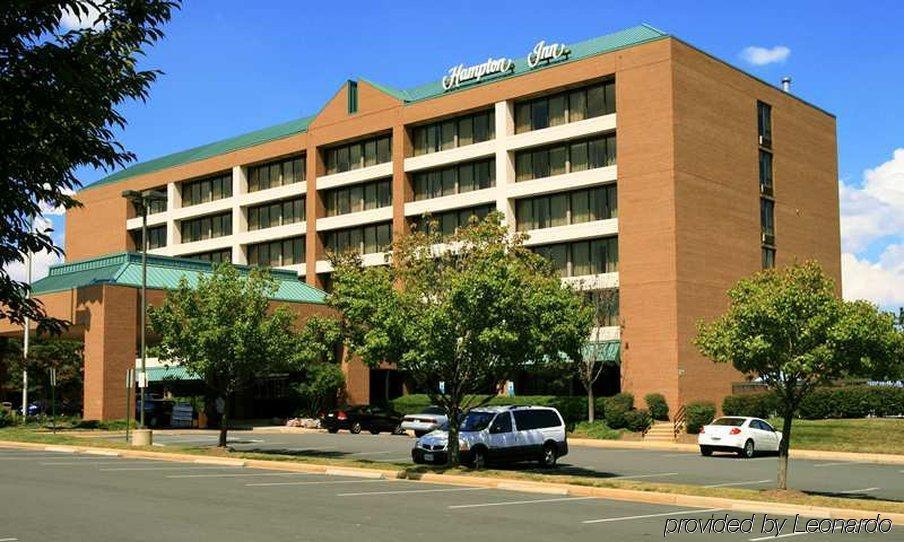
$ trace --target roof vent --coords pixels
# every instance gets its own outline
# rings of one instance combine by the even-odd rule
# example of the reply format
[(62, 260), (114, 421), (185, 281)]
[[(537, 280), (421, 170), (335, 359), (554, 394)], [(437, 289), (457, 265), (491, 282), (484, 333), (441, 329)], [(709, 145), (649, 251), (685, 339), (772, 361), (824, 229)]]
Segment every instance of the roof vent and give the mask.
[(790, 76), (786, 76), (781, 79), (782, 90), (787, 93), (790, 93), (791, 87), (792, 78)]

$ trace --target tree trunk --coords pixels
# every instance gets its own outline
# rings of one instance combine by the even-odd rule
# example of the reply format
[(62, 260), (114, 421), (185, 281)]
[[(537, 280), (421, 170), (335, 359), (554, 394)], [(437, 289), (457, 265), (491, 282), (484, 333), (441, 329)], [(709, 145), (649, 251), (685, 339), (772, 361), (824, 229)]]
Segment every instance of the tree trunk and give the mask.
[(594, 423), (595, 413), (594, 397), (593, 393), (592, 386), (587, 387), (588, 412), (588, 420), (590, 423)]
[(448, 451), (447, 464), (453, 468), (460, 466), (459, 448), (459, 444), (460, 412), (458, 402), (449, 409), (449, 425), (447, 451)]
[(227, 435), (229, 419), (229, 396), (227, 395), (224, 399), (223, 413), (220, 422), (219, 442), (218, 446), (224, 449), (227, 445)]
[(778, 484), (779, 489), (787, 490), (787, 482), (789, 462), (789, 453), (793, 414), (793, 409), (785, 412), (783, 417), (782, 438), (779, 449)]

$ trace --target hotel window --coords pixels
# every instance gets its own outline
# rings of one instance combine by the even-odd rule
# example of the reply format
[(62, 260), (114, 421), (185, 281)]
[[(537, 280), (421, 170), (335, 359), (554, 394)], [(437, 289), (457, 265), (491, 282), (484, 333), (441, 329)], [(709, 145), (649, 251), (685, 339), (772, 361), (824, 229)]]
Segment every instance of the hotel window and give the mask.
[[(165, 247), (167, 243), (166, 238), (167, 234), (166, 225), (159, 225), (161, 226), (149, 227), (147, 228), (148, 250), (150, 250)], [(137, 251), (142, 251), (142, 229), (131, 230), (132, 238)]]
[(773, 195), (773, 156), (771, 152), (761, 149), (759, 151), (759, 170), (760, 192), (765, 195)]
[(180, 257), (199, 260), (214, 264), (229, 263), (231, 262), (232, 254), (231, 248), (227, 248), (206, 252), (187, 255)]
[(392, 244), (392, 226), (390, 222), (376, 224), (339, 230), (328, 231), (324, 233), (324, 246), (329, 250), (335, 253), (353, 251), (365, 254), (385, 251)]
[(187, 207), (199, 204), (231, 197), (232, 195), (232, 176), (231, 172), (226, 172), (214, 177), (184, 182), (181, 184), (182, 198), (182, 207)]
[(616, 161), (616, 134), (609, 134), (588, 139), (558, 143), (554, 145), (529, 149), (517, 152), (515, 156), (516, 176), (516, 181), (528, 180), (614, 165)]
[(776, 249), (771, 247), (762, 247), (762, 265), (763, 269), (770, 269), (775, 267), (775, 261)]
[(412, 138), (415, 156), (427, 154), (490, 140), (495, 137), (495, 117), (493, 109), (473, 114), (454, 118), (422, 126), (417, 126), (412, 129)]
[(247, 209), (248, 227), (249, 230), (257, 230), (300, 222), (305, 220), (305, 197), (298, 197), (279, 201), (271, 202), (251, 207)]
[(180, 222), (181, 242), (186, 243), (232, 235), (232, 211), (223, 213), (214, 215), (209, 215)]
[(774, 202), (774, 201), (765, 198), (761, 198), (761, 216), (762, 242), (767, 245), (775, 245)]
[(247, 254), (248, 264), (253, 266), (274, 267), (305, 263), (305, 236), (300, 236), (247, 245)]
[(415, 201), (468, 192), (488, 188), (495, 186), (495, 158), (491, 159), (465, 163), (449, 167), (419, 172), (412, 174), (412, 182)]
[(301, 156), (270, 162), (264, 164), (249, 166), (247, 170), (248, 192), (252, 192), (301, 182), (306, 179), (305, 166), (305, 158)]
[(598, 311), (598, 320), (602, 327), (610, 327), (619, 325), (619, 315), (620, 311), (619, 304), (619, 288), (609, 289), (587, 291), (585, 295), (588, 303), (593, 307), (595, 312)]
[(391, 135), (387, 135), (360, 141), (354, 143), (337, 146), (325, 149), (324, 156), (326, 167), (326, 174), (334, 174), (388, 162), (392, 161), (391, 144)]
[[(150, 215), (167, 211), (167, 199), (149, 199), (148, 204), (148, 214)], [(160, 186), (151, 189), (148, 191), (156, 192), (165, 195), (167, 194), (167, 186)], [(136, 209), (136, 215), (140, 217), (140, 212)]]
[(518, 200), (516, 204), (516, 214), (517, 230), (523, 231), (575, 224), (592, 221), (617, 218), (617, 189), (615, 184), (593, 188), (553, 194)]
[(550, 260), (561, 277), (572, 277), (614, 272), (618, 272), (618, 241), (616, 236), (534, 247), (534, 251)]
[(757, 110), (758, 128), (759, 144), (767, 148), (771, 148), (772, 138), (772, 130), (771, 107), (769, 104), (757, 101)]
[(469, 226), (472, 215), (480, 222), (491, 212), (496, 209), (495, 204), (489, 204), (480, 206), (437, 213), (430, 215), (415, 218), (410, 221), (413, 228), (426, 233), (430, 233), (431, 227), (444, 238), (450, 237), (459, 228)]
[(323, 197), (327, 216), (334, 216), (392, 206), (392, 192), (391, 179), (384, 179), (324, 191)]
[(593, 85), (516, 103), (515, 110), (516, 134), (568, 123), (613, 113), (615, 112), (615, 83), (613, 79)]

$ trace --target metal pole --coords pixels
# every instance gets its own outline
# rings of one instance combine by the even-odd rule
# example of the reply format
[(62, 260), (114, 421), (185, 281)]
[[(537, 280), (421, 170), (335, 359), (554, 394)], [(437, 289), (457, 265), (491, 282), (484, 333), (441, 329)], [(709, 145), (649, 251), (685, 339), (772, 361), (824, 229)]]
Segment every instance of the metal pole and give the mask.
[(140, 420), (139, 424), (140, 428), (145, 429), (145, 399), (147, 382), (146, 373), (146, 293), (147, 271), (147, 249), (148, 245), (147, 234), (147, 201), (143, 195), (141, 202), (142, 212), (142, 274), (141, 297), (141, 313), (140, 322), (141, 328), (140, 337), (141, 357), (141, 373), (139, 381), (141, 387), (140, 410)]
[(134, 368), (129, 368), (127, 371), (125, 384), (126, 392), (126, 427), (125, 432), (126, 438), (126, 442), (129, 442), (132, 402), (132, 393), (134, 382)]
[(56, 432), (56, 395), (57, 377), (55, 368), (50, 368), (51, 392), (52, 414), (52, 428), (54, 435)]
[[(28, 396), (28, 385), (27, 362), (29, 350), (30, 326), (30, 320), (26, 317), (24, 321), (23, 358), (23, 368), (22, 379), (23, 383), (22, 392), (22, 411), (23, 421), (27, 422)], [(26, 252), (26, 263), (27, 283), (29, 286), (29, 290), (26, 295), (30, 299), (30, 288), (32, 277), (32, 255), (30, 250)], [(29, 219), (29, 233), (33, 228), (34, 216)]]

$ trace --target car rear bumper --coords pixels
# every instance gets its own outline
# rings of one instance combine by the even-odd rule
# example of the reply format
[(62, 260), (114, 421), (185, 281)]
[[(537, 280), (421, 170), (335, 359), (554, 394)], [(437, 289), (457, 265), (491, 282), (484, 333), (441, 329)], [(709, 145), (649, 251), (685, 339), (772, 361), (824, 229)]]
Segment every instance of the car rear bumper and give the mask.
[(702, 447), (704, 446), (714, 450), (724, 449), (728, 450), (741, 449), (744, 445), (744, 439), (737, 437), (728, 437), (714, 438), (703, 435), (698, 438), (698, 444)]

